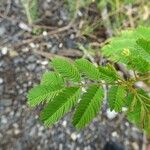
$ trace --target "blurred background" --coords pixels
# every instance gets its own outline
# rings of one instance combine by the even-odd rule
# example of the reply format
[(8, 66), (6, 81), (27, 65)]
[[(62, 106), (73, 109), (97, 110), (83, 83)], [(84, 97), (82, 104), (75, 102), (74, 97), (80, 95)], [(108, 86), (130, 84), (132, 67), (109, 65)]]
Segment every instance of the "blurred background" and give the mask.
[(150, 0), (38, 0), (0, 0), (0, 150), (103, 150), (104, 146), (109, 142), (117, 144), (118, 150), (146, 150), (147, 140), (145, 134), (136, 127), (131, 124), (124, 118), (124, 114), (117, 114), (104, 107), (101, 114), (86, 128), (79, 132), (71, 124), (70, 113), (65, 116), (61, 121), (52, 127), (48, 128), (44, 127), (38, 117), (41, 107), (34, 109), (28, 108), (26, 95), (30, 88), (39, 83), (42, 73), (52, 68), (48, 67), (49, 60), (56, 55), (67, 57), (73, 59), (83, 57), (91, 59), (100, 64), (103, 64), (107, 61), (101, 57), (100, 48), (106, 43), (108, 38), (118, 34), (122, 29), (134, 28), (141, 25), (148, 26), (150, 25)]

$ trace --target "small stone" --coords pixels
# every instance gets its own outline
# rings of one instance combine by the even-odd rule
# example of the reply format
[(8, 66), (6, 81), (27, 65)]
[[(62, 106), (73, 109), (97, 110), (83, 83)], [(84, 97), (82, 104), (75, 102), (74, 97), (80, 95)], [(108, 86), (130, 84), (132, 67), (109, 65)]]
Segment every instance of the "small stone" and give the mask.
[(15, 129), (14, 132), (15, 135), (18, 135), (22, 132), (18, 129)]
[(63, 47), (63, 43), (60, 43), (59, 46), (59, 48), (62, 48)]
[(76, 133), (72, 133), (71, 136), (71, 138), (74, 142), (77, 138), (77, 137)]
[(71, 38), (73, 40), (75, 37), (74, 33), (73, 35), (72, 33), (70, 36), (70, 40)]
[(45, 66), (46, 65), (49, 63), (46, 59), (45, 61), (42, 61), (41, 64)]
[(29, 64), (27, 67), (28, 70), (31, 71), (32, 71), (36, 68), (36, 64)]
[(29, 44), (31, 48), (36, 48), (36, 45), (33, 43), (31, 43)]
[(5, 34), (6, 30), (6, 28), (2, 26), (1, 28), (0, 26), (0, 36), (3, 36)]
[(15, 124), (14, 122), (13, 127), (17, 129), (18, 127), (19, 129), (19, 126), (16, 122)]
[(137, 143), (135, 142), (132, 143), (133, 150), (139, 150), (139, 147)]
[(30, 32), (32, 32), (32, 28), (31, 28), (26, 24), (22, 22), (20, 22), (18, 26), (23, 30)]
[(29, 48), (25, 47), (27, 48), (23, 48), (22, 51), (23, 52), (29, 52)]
[(43, 34), (43, 36), (47, 36), (48, 35), (47, 31), (44, 31)]
[(108, 119), (112, 120), (113, 119), (117, 116), (118, 113), (113, 110), (112, 112), (110, 109), (107, 109), (107, 110), (106, 114)]
[(117, 137), (118, 139), (119, 136), (117, 132), (115, 131), (111, 133), (113, 134), (112, 135), (113, 137)]
[(1, 51), (2, 55), (6, 55), (8, 52), (8, 48), (7, 47), (3, 47)]
[(26, 60), (26, 62), (34, 62), (38, 59), (33, 55), (29, 56)]
[(67, 121), (65, 119), (62, 123), (63, 127), (66, 127), (67, 125)]
[(3, 99), (0, 101), (0, 105), (3, 106), (10, 106), (12, 104), (12, 100), (10, 99)]
[(0, 79), (0, 84), (4, 83), (3, 82), (3, 79), (1, 77)]
[(7, 118), (4, 116), (2, 116), (1, 119), (1, 123), (3, 124), (7, 124)]

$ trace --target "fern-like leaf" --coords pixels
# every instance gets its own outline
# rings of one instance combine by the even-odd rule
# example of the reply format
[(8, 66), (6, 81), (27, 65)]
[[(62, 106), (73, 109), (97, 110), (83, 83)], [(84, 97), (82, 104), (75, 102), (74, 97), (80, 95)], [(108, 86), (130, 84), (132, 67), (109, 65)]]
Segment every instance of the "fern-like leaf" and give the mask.
[(125, 87), (119, 86), (113, 86), (109, 89), (108, 96), (109, 106), (111, 110), (116, 110), (114, 111), (119, 112), (121, 111), (123, 106), (124, 106), (125, 101), (126, 91), (124, 88)]
[(98, 112), (102, 103), (104, 92), (103, 93), (103, 88), (100, 87), (96, 85), (92, 85), (92, 87), (91, 85), (83, 95), (79, 104), (79, 106), (78, 106), (73, 118), (73, 122), (74, 126), (75, 126), (80, 129), (81, 128), (82, 128), (94, 118)]
[(43, 85), (39, 85), (35, 87), (30, 90), (27, 96), (28, 98), (28, 102), (31, 107), (33, 107), (41, 103), (42, 102), (46, 101), (45, 100), (49, 101), (53, 99), (60, 91), (61, 93), (62, 88), (61, 86), (57, 86)]
[(85, 59), (77, 59), (75, 62), (75, 63), (77, 67), (80, 71), (80, 72), (90, 79), (93, 80), (99, 80), (100, 78), (100, 76), (98, 68), (92, 64), (92, 63)]
[[(103, 47), (102, 50), (103, 54), (110, 59), (115, 62), (118, 62), (126, 64), (129, 69), (137, 70), (139, 72), (147, 72), (150, 68), (150, 60), (149, 49), (145, 49), (145, 46), (143, 48), (143, 44), (148, 46), (148, 41), (146, 42), (145, 40), (149, 39), (150, 32), (150, 28), (149, 28), (140, 27), (136, 29), (131, 31), (126, 31), (122, 32), (119, 36), (110, 40), (110, 43)], [(142, 38), (142, 42), (141, 40)], [(146, 67), (143, 67), (144, 66)]]
[(56, 57), (58, 58), (54, 58), (52, 61), (52, 64), (53, 66), (59, 74), (61, 74), (63, 77), (68, 79), (69, 81), (69, 79), (75, 82), (81, 81), (80, 80), (80, 75), (78, 70), (72, 62), (66, 59), (60, 57)]
[(70, 88), (65, 88), (60, 94), (53, 99), (53, 101), (49, 102), (46, 108), (42, 111), (41, 115), (41, 119), (44, 123), (47, 126), (52, 124), (59, 120), (60, 118), (72, 108), (78, 99), (78, 98), (80, 94), (80, 88), (76, 87), (68, 87)]
[(50, 86), (54, 85), (63, 86), (64, 85), (64, 81), (62, 77), (58, 74), (54, 72), (48, 72), (44, 73), (41, 80), (41, 84), (48, 85), (52, 85)]
[(105, 67), (99, 66), (99, 68), (100, 78), (105, 81), (109, 83), (116, 81), (118, 79), (118, 75), (114, 68), (111, 66), (109, 65)]

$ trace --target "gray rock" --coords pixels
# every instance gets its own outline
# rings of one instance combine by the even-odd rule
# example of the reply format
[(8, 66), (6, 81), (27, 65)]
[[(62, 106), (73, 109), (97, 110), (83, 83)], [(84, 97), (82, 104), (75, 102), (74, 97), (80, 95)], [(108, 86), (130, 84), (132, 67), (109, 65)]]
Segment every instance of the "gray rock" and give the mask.
[(1, 99), (0, 104), (0, 106), (11, 106), (12, 102), (12, 99)]
[(29, 56), (26, 60), (26, 62), (32, 63), (30, 62), (34, 62), (38, 59), (33, 55)]
[(30, 64), (27, 66), (27, 68), (30, 72), (31, 71), (35, 70), (36, 66), (36, 64), (34, 63)]
[(3, 26), (0, 26), (0, 36), (3, 36), (5, 34), (6, 30), (7, 29)]

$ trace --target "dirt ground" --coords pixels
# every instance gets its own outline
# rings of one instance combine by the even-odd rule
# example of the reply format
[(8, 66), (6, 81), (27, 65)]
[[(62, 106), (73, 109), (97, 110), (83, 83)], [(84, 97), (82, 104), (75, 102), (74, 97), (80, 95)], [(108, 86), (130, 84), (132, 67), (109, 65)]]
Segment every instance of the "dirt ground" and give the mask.
[[(26, 24), (26, 17), (22, 7), (18, 0), (1, 0), (0, 3), (0, 150), (101, 150), (108, 141), (113, 141), (119, 143), (127, 150), (142, 150), (145, 144), (145, 136), (134, 126), (124, 119), (120, 123), (121, 113), (111, 118), (108, 110), (104, 108), (103, 113), (103, 117), (97, 116), (89, 126), (80, 132), (77, 132), (70, 122), (70, 114), (68, 114), (57, 124), (50, 128), (45, 128), (38, 118), (40, 107), (33, 110), (27, 104), (27, 100), (26, 96), (29, 89), (39, 83), (42, 73), (49, 69), (48, 64), (50, 58), (56, 54), (66, 56), (72, 58), (80, 57), (84, 54), (76, 48), (77, 42), (82, 41), (82, 43), (86, 43), (87, 39), (82, 39), (78, 37), (79, 31), (74, 26), (66, 29), (62, 33), (55, 29), (59, 27), (61, 28), (69, 24), (69, 12), (63, 4), (63, 0), (46, 0), (41, 3), (41, 13), (47, 18), (43, 18), (42, 25), (49, 26), (48, 32), (43, 31), (40, 35), (32, 35), (30, 32), (30, 28), (25, 26)], [(105, 30), (102, 30), (101, 37), (102, 42), (106, 37)]]

